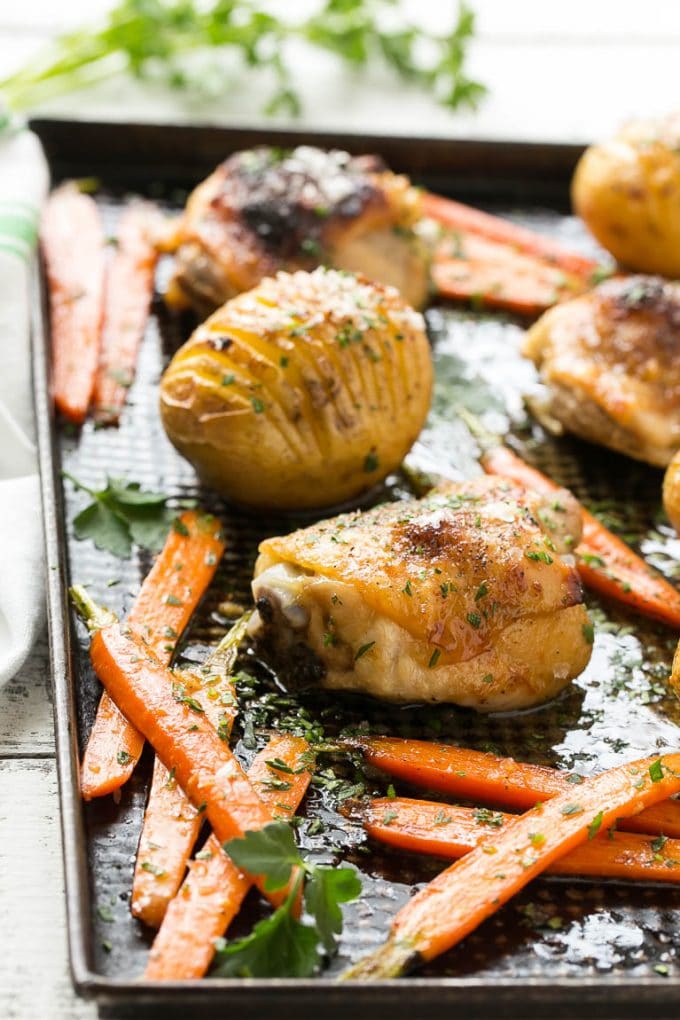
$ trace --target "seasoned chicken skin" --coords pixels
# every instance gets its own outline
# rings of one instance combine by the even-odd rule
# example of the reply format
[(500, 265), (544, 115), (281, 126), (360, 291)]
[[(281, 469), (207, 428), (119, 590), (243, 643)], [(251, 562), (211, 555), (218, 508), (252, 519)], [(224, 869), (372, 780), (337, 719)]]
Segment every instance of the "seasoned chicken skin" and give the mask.
[(281, 270), (312, 269), (320, 264), (358, 272), (380, 283), (394, 285), (408, 302), (418, 308), (426, 302), (428, 287), (428, 251), (413, 228), (420, 219), (420, 195), (406, 177), (392, 174), (377, 156), (352, 157), (347, 153), (302, 146), (289, 152), (263, 147), (234, 154), (191, 193), (177, 232), (169, 246), (176, 248), (176, 268), (165, 299), (174, 306), (191, 305), (206, 314), (236, 294), (256, 286), (262, 278)]
[(586, 295), (557, 306), (545, 313), (526, 334), (523, 352), (534, 361), (550, 391), (549, 414), (573, 434), (658, 466), (666, 466), (680, 444), (680, 285), (656, 277), (632, 276), (605, 282)]
[(326, 687), (362, 692), (390, 701), (452, 702), (482, 711), (521, 709), (549, 699), (584, 669), (591, 655), (590, 631), (577, 572), (566, 554), (580, 537), (580, 514), (572, 497), (562, 492), (552, 502), (503, 479), (482, 478), (460, 483), (446, 483), (419, 501), (384, 504), (371, 511), (346, 514), (261, 544), (252, 587), (257, 609), (252, 631), (295, 676), (304, 675)]

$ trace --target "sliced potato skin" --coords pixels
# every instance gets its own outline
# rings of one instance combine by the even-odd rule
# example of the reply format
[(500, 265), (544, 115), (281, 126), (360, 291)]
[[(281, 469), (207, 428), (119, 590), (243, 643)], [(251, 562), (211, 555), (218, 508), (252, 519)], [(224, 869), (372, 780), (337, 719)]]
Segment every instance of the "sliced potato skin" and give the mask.
[(625, 267), (636, 271), (680, 278), (680, 113), (658, 121), (637, 121), (628, 125), (612, 140), (589, 147), (578, 162), (572, 185), (573, 207), (597, 240)]
[(194, 466), (204, 481), (234, 503), (265, 509), (308, 509), (336, 505), (363, 495), (399, 465), (420, 432), (431, 403), (432, 359), (421, 316), (405, 303), (394, 288), (380, 286), (354, 274), (320, 268), (312, 272), (281, 273), (229, 301), (200, 326), (172, 360), (162, 379), (160, 404), (163, 424), (172, 443)]

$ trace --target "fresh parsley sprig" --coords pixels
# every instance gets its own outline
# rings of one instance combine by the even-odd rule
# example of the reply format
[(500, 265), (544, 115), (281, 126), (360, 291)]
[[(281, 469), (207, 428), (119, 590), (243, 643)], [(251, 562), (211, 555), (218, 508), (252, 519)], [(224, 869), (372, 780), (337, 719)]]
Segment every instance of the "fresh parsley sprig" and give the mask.
[[(292, 827), (287, 822), (273, 822), (262, 829), (226, 843), (224, 848), (238, 866), (252, 874), (265, 875), (265, 888), (270, 891), (284, 888), (296, 869), (298, 874), (291, 890), (285, 901), (273, 914), (257, 923), (249, 935), (229, 943), (221, 942), (218, 947), (213, 975), (223, 977), (309, 977), (320, 967), (323, 950), (328, 957), (336, 950), (336, 938), (342, 931), (341, 904), (357, 899), (361, 891), (361, 882), (355, 870), (347, 865), (339, 868), (313, 864), (302, 858), (296, 845)], [(305, 912), (302, 920), (296, 919), (294, 909), (302, 889)]]
[(79, 490), (87, 493), (93, 500), (73, 519), (73, 529), (76, 538), (80, 540), (91, 539), (98, 549), (105, 550), (122, 559), (130, 558), (133, 543), (154, 552), (162, 547), (169, 529), (177, 519), (176, 512), (167, 507), (167, 498), (164, 494), (143, 490), (139, 483), (120, 478), (108, 477), (106, 486), (98, 491), (89, 487), (67, 472), (62, 474)]
[[(442, 35), (429, 33), (404, 20), (391, 0), (321, 0), (312, 16), (297, 22), (272, 15), (271, 5), (251, 0), (118, 0), (100, 29), (92, 27), (63, 35), (36, 61), (0, 83), (5, 99), (14, 110), (30, 109), (54, 94), (82, 88), (124, 71), (139, 79), (161, 81), (179, 91), (226, 96), (233, 82), (235, 66), (228, 58), (234, 54), (245, 68), (264, 68), (273, 76), (274, 88), (264, 112), (297, 115), (302, 107), (294, 85), (286, 50), (288, 41), (301, 39), (312, 46), (330, 51), (350, 67), (363, 70), (369, 63), (381, 62), (401, 78), (429, 91), (447, 108), (475, 107), (487, 90), (465, 74), (467, 46), (474, 33), (474, 11), (461, 1), (450, 31)], [(219, 65), (215, 66), (195, 57), (219, 50)]]

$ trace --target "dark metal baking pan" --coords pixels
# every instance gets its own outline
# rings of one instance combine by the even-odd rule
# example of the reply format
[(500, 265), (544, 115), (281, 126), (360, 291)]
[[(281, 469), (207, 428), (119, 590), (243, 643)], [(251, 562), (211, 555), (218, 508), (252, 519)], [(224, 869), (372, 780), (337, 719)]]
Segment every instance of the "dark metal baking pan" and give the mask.
[[(154, 305), (128, 407), (118, 430), (96, 430), (88, 424), (78, 436), (56, 426), (49, 398), (49, 348), (42, 279), (37, 280), (33, 323), (34, 373), (48, 565), (47, 589), (71, 966), (77, 989), (117, 1015), (220, 1016), (227, 1010), (249, 1018), (278, 1010), (282, 1015), (339, 1017), (353, 1011), (389, 1010), (396, 1016), (449, 1016), (454, 1008), (472, 1019), (501, 1012), (510, 1017), (550, 1016), (659, 1017), (675, 1015), (680, 997), (680, 896), (676, 888), (540, 880), (441, 961), (418, 976), (372, 985), (337, 984), (335, 976), (343, 964), (379, 942), (397, 905), (434, 870), (420, 860), (373, 849), (363, 856), (357, 831), (314, 792), (314, 809), (327, 813), (337, 856), (347, 856), (364, 872), (365, 896), (348, 914), (339, 958), (327, 975), (311, 980), (216, 980), (160, 985), (138, 980), (150, 939), (129, 914), (128, 894), (149, 772), (149, 754), (119, 800), (81, 804), (78, 789), (78, 761), (100, 690), (88, 664), (86, 638), (69, 614), (65, 590), (70, 579), (90, 584), (93, 595), (124, 613), (150, 563), (145, 554), (123, 563), (74, 540), (69, 524), (82, 499), (61, 481), (63, 466), (91, 485), (107, 472), (125, 474), (177, 497), (197, 496), (225, 520), (229, 550), (216, 587), (237, 599), (246, 599), (251, 560), (261, 536), (293, 526), (288, 519), (258, 520), (232, 510), (198, 487), (192, 469), (176, 455), (162, 432), (156, 408), (159, 373), (191, 325), (171, 318), (158, 300)], [(257, 143), (288, 145), (300, 142), (382, 153), (395, 170), (409, 173), (419, 182), (464, 199), (479, 201), (588, 250), (584, 231), (567, 215), (569, 177), (581, 149), (575, 147), (329, 135), (279, 131), (38, 121), (33, 126), (44, 142), (54, 176), (99, 177), (101, 210), (111, 229), (127, 192), (149, 194), (171, 206), (227, 153)], [(663, 685), (674, 635), (591, 600), (598, 622), (594, 660), (588, 670), (559, 700), (532, 713), (487, 717), (451, 708), (390, 710), (372, 704), (336, 698), (343, 720), (366, 720), (399, 732), (430, 736), (589, 772), (677, 742), (676, 710)], [(417, 463), (465, 473), (474, 469), (471, 443), (452, 412), (457, 401), (492, 410), (501, 424), (511, 425), (520, 451), (591, 504), (595, 502), (671, 578), (680, 570), (678, 541), (657, 517), (660, 473), (570, 439), (550, 440), (524, 418), (520, 392), (533, 384), (532, 370), (517, 354), (521, 324), (507, 316), (441, 308), (427, 313), (438, 379), (432, 415), (414, 454)], [(216, 597), (207, 599), (189, 637), (189, 656), (220, 623)], [(398, 496), (405, 482), (395, 477), (382, 495)], [(329, 845), (308, 840), (310, 852), (330, 855)]]

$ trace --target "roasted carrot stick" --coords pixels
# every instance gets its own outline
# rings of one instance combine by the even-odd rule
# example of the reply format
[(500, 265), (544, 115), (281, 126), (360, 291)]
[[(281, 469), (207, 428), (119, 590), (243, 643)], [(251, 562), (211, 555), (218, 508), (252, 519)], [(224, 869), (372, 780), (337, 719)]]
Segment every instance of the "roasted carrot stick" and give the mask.
[(153, 292), (154, 274), (158, 253), (152, 242), (152, 232), (157, 216), (153, 206), (140, 203), (132, 206), (123, 213), (118, 227), (116, 252), (109, 269), (106, 286), (100, 359), (96, 376), (93, 401), (96, 419), (101, 423), (114, 424), (118, 422), (128, 390), (134, 379), (138, 349), (143, 337)]
[[(613, 534), (595, 517), (582, 507), (583, 530), (581, 543), (576, 549), (577, 567), (584, 584), (601, 594), (652, 618), (676, 628), (680, 628), (680, 593), (660, 575), (654, 571), (618, 537)], [(485, 473), (502, 476), (548, 495), (554, 494), (559, 488), (552, 480), (528, 465), (505, 445), (497, 442), (487, 444), (482, 440), (483, 449), (480, 460)]]
[[(149, 955), (144, 977), (153, 980), (184, 980), (203, 976), (207, 971), (215, 951), (214, 941), (225, 933), (252, 884), (222, 850), (218, 840), (211, 834), (200, 854), (189, 864), (190, 870), (177, 895), (170, 903)], [(313, 769), (313, 757), (305, 740), (286, 734), (274, 734), (265, 748), (256, 756), (247, 775), (265, 804), (276, 814), (285, 818), (294, 813), (306, 792)], [(276, 765), (285, 765), (291, 771), (283, 773)]]
[[(169, 903), (179, 888), (190, 856), (199, 834), (203, 819), (163, 764), (155, 758), (152, 781), (138, 848), (132, 891), (131, 913), (151, 927), (159, 927)], [(189, 696), (199, 695), (205, 710), (205, 715), (222, 740), (228, 741), (237, 711), (237, 703), (231, 675), (240, 643), (245, 633), (250, 616), (248, 612), (233, 626), (200, 670), (194, 674), (184, 672), (175, 674)]]
[[(479, 845), (494, 843), (496, 835), (516, 819), (516, 815), (405, 798), (378, 798), (361, 805), (359, 815), (366, 831), (372, 838), (399, 849), (458, 860)], [(547, 868), (549, 874), (613, 878), (629, 881), (640, 880), (675, 883), (680, 882), (680, 841), (656, 837), (656, 841), (636, 833), (617, 832), (611, 831), (579, 846)]]
[[(180, 516), (178, 525), (170, 529), (166, 542), (144, 582), (127, 619), (128, 625), (140, 634), (161, 661), (169, 662), (178, 639), (211, 581), (224, 550), (220, 524), (214, 517), (187, 510)], [(144, 743), (142, 736), (119, 711), (104, 691), (86, 748), (81, 769), (81, 793), (85, 800), (112, 793), (127, 781), (139, 759)]]
[(345, 978), (367, 981), (397, 976), (421, 962), (431, 960), (455, 945), (537, 876), (588, 839), (611, 826), (619, 816), (629, 816), (680, 791), (680, 753), (644, 759), (609, 770), (535, 807), (504, 827), (493, 840), (475, 849), (438, 876), (398, 912), (392, 924), (389, 939), (381, 948), (346, 972)]
[(511, 246), (516, 250), (535, 256), (549, 263), (589, 280), (598, 268), (598, 262), (563, 248), (558, 242), (509, 221), (447, 198), (426, 191), (422, 197), (424, 215), (453, 230), (472, 234)]
[(85, 419), (92, 395), (99, 353), (104, 297), (105, 265), (105, 239), (97, 206), (92, 198), (78, 191), (75, 185), (69, 184), (56, 189), (48, 199), (43, 212), (40, 235), (49, 287), (52, 351), (52, 390), (57, 410), (73, 423), (80, 425)]
[(432, 278), (441, 296), (457, 300), (467, 300), (512, 311), (522, 315), (536, 315), (560, 300), (584, 291), (583, 279), (530, 255), (522, 254), (505, 244), (483, 238), (475, 234), (457, 232), (454, 238), (444, 239), (436, 249), (431, 268)]
[[(351, 746), (360, 749), (369, 764), (409, 783), (473, 801), (521, 810), (525, 810), (570, 789), (577, 792), (584, 781), (580, 776), (487, 753), (431, 742), (389, 737), (368, 737), (351, 740)], [(621, 828), (632, 831), (680, 838), (680, 802), (669, 801), (647, 809), (637, 816), (621, 819)]]
[[(259, 830), (272, 821), (272, 815), (258, 795), (226, 743), (222, 741), (207, 718), (202, 698), (189, 693), (166, 666), (157, 659), (140, 638), (128, 628), (119, 625), (114, 615), (94, 604), (83, 587), (76, 586), (70, 590), (74, 603), (93, 634), (90, 647), (90, 657), (95, 671), (118, 707), (152, 745), (157, 755), (200, 812), (204, 811), (220, 843), (242, 837), (245, 832)], [(276, 906), (283, 902), (297, 877), (293, 875), (287, 889), (272, 892), (265, 888), (266, 882), (262, 875), (254, 875), (253, 880), (269, 900)]]

